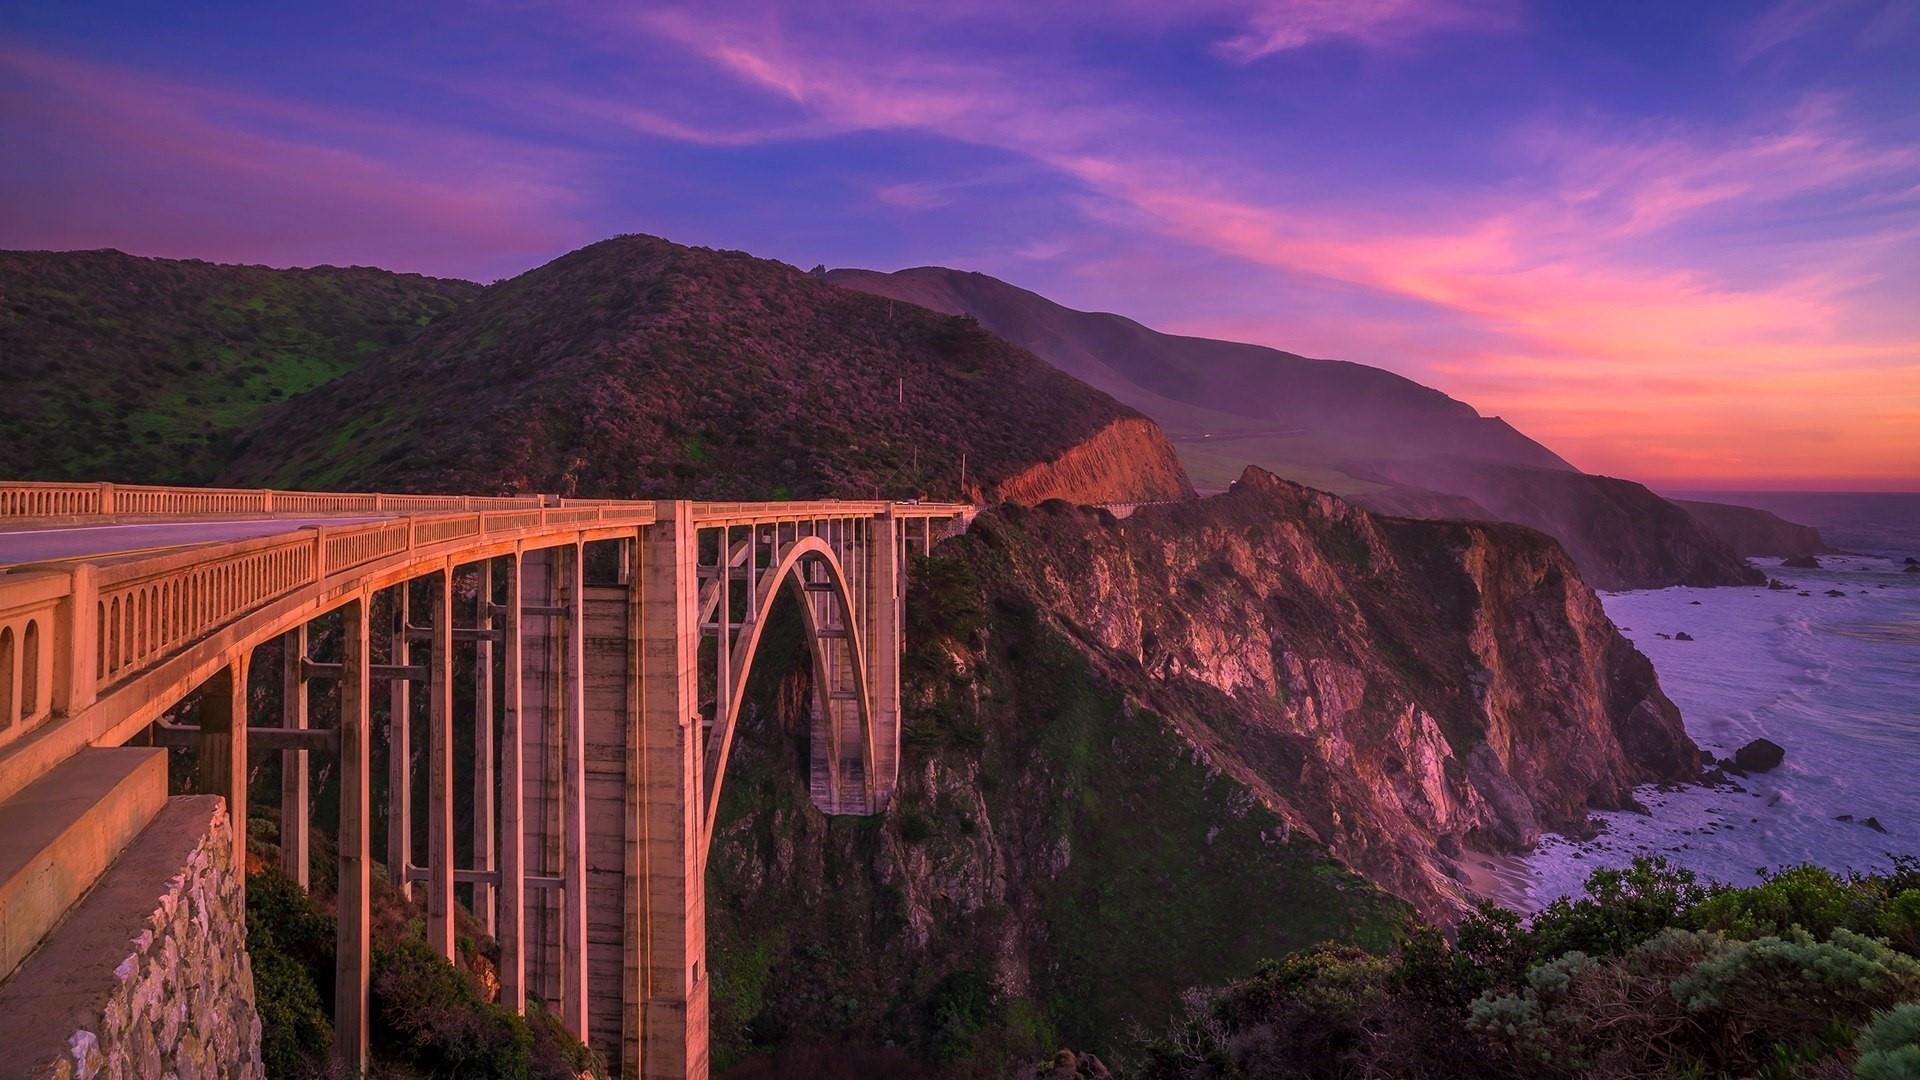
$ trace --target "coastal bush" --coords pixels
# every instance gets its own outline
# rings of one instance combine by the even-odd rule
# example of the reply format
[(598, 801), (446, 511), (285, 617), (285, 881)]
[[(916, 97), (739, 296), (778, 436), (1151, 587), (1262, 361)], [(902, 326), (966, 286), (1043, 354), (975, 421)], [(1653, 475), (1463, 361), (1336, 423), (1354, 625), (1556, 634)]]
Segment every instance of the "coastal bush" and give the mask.
[(1920, 1003), (1907, 1003), (1879, 1013), (1861, 1030), (1855, 1042), (1860, 1054), (1853, 1069), (1856, 1080), (1920, 1080)]
[(468, 973), (446, 962), (424, 939), (408, 936), (374, 951), (371, 994), (372, 1018), (376, 1036), (405, 1060), (433, 1074), (455, 1076), (489, 1076), (521, 1080), (532, 1076), (532, 1034), (524, 1019), (481, 998)]
[(1790, 868), (1748, 888), (1708, 888), (1686, 871), (1654, 859), (1593, 873), (1585, 895), (1552, 904), (1529, 925), (1513, 912), (1486, 904), (1459, 923), (1451, 940), (1430, 927), (1412, 926), (1388, 954), (1327, 945), (1261, 964), (1253, 976), (1213, 990), (1188, 991), (1183, 1014), (1167, 1031), (1135, 1038), (1123, 1063), (1143, 1077), (1627, 1077), (1682, 1076), (1834, 1077), (1851, 1071), (1866, 1080), (1920, 1079), (1920, 898), (1911, 861), (1897, 862), (1889, 873), (1837, 875), (1811, 867)]
[(1884, 893), (1872, 877), (1852, 876), (1843, 877), (1818, 866), (1802, 865), (1780, 871), (1758, 885), (1745, 888), (1723, 890), (1700, 905), (1698, 925), (1744, 938), (1786, 934), (1796, 926), (1820, 938), (1842, 928), (1857, 932), (1873, 932), (1878, 908), (1884, 903)]

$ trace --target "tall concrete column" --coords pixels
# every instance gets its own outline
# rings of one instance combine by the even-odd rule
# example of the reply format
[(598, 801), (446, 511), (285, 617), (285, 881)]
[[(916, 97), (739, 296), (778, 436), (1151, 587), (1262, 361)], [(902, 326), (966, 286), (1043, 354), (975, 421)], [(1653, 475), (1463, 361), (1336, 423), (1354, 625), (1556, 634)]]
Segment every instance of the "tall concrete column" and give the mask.
[(564, 1025), (583, 1043), (588, 1039), (588, 985), (585, 733), (585, 640), (586, 612), (583, 545), (575, 544), (564, 554), (565, 638), (564, 734), (562, 739), (563, 935), (561, 1006)]
[(496, 936), (500, 949), (501, 1004), (516, 1012), (524, 1012), (526, 1003), (525, 924), (525, 851), (522, 632), (523, 561), (517, 552), (509, 558), (504, 603), (501, 611), (503, 699), (500, 751), (500, 879)]
[(246, 834), (248, 790), (247, 725), (248, 654), (243, 652), (203, 686), (198, 708), (199, 746), (197, 789), (200, 793), (221, 795), (226, 799), (232, 834), (234, 865), (244, 881), (247, 858)]
[[(281, 783), (280, 855), (281, 870), (305, 889), (309, 886), (309, 853), (310, 819), (308, 750), (284, 750), (281, 755), (282, 778)], [(307, 629), (304, 623), (282, 635), (282, 726), (289, 729), (305, 729), (309, 726), (307, 686), (301, 663), (307, 651)]]
[[(407, 679), (391, 679), (389, 686), (389, 733), (387, 855), (388, 880), (394, 883), (404, 897), (411, 899), (412, 885), (407, 873), (412, 858), (411, 759), (411, 686)], [(408, 665), (411, 648), (408, 638), (408, 625), (410, 617), (410, 582), (402, 581), (394, 590), (395, 610), (390, 638), (392, 665)]]
[[(480, 871), (496, 870), (495, 833), (494, 644), (486, 632), (492, 629), (493, 559), (480, 561), (475, 626), (482, 631), (476, 646), (474, 693), (475, 697), (473, 747), (474, 759), (472, 833), (473, 867)], [(484, 881), (472, 885), (472, 910), (490, 936), (496, 934), (497, 920), (494, 886)]]
[(449, 565), (434, 575), (430, 648), (427, 827), (428, 834), (427, 933), (428, 943), (449, 962), (455, 959), (453, 802), (452, 798), (453, 746), (451, 717), (453, 689), (452, 641), (453, 637), (453, 568)]
[(342, 608), (343, 630), (342, 672), (338, 688), (341, 709), (335, 1010), (336, 1056), (346, 1076), (360, 1076), (367, 1068), (370, 964), (371, 814), (370, 695), (369, 674), (370, 652), (367, 597), (357, 598)]
[(640, 1060), (630, 1074), (653, 1079), (707, 1076), (708, 974), (705, 969), (704, 862), (700, 839), (703, 800), (697, 707), (698, 607), (697, 545), (688, 501), (658, 501), (655, 523), (643, 528), (639, 548), (641, 695), (638, 756), (641, 840), (632, 872), (641, 889), (641, 935), (632, 944), (640, 977)]
[(874, 777), (870, 778), (876, 797), (875, 812), (884, 807), (892, 794), (897, 780), (901, 729), (900, 651), (902, 642), (900, 560), (903, 546), (892, 508), (870, 522), (871, 530), (866, 548), (868, 567), (865, 577), (867, 622), (864, 636), (874, 744)]

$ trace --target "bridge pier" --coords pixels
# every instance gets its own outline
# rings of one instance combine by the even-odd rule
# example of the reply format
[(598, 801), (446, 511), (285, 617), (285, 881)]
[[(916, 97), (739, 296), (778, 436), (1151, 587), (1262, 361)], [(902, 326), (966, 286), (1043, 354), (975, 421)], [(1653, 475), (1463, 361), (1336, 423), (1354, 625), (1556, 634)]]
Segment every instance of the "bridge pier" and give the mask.
[(701, 720), (698, 709), (698, 550), (691, 503), (677, 500), (657, 502), (655, 523), (642, 528), (635, 577), (640, 586), (640, 736), (637, 748), (640, 841), (634, 875), (639, 888), (639, 933), (629, 944), (638, 975), (639, 1037), (634, 1060), (622, 1063), (622, 1076), (657, 1079), (707, 1076), (708, 984), (704, 965), (705, 937)]
[(369, 985), (371, 970), (371, 774), (369, 597), (360, 594), (342, 607), (342, 663), (338, 692), (340, 707), (340, 774), (335, 998), (334, 1017), (336, 1057), (349, 1076), (360, 1076), (368, 1065)]
[(202, 686), (197, 713), (199, 744), (196, 768), (196, 789), (199, 793), (222, 795), (228, 802), (235, 866), (242, 877), (242, 891), (247, 863), (246, 829), (247, 783), (248, 778), (247, 729), (248, 654), (243, 652)]

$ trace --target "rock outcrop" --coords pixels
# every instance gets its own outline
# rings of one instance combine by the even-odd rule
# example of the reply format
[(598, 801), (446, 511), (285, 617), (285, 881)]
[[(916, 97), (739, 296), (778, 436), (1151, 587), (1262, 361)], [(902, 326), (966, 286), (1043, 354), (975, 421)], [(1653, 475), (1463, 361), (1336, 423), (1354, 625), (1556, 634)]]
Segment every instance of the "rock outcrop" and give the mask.
[(1177, 456), (1157, 425), (1143, 417), (1122, 417), (1046, 462), (1038, 463), (994, 485), (990, 494), (995, 500), (1034, 504), (1055, 498), (1082, 504), (1154, 502), (1193, 495)]

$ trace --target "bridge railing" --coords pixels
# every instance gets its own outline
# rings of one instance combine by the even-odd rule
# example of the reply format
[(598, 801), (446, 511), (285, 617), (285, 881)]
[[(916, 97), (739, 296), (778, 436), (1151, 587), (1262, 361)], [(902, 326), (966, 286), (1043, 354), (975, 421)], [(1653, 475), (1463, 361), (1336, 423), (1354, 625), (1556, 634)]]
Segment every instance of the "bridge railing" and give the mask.
[(643, 525), (655, 521), (655, 503), (646, 501), (559, 507), (534, 507), (405, 517), (340, 526), (306, 527), (277, 535), (195, 547), (119, 561), (109, 554), (94, 563), (43, 568), (25, 567), (0, 575), (0, 747), (56, 716), (86, 706), (102, 690), (122, 682), (196, 640), (276, 600), (359, 567), (405, 553), (471, 546), (489, 536), (597, 525)]
[[(274, 535), (119, 559), (109, 553), (75, 565), (24, 566), (0, 575), (0, 748), (56, 716), (84, 709), (102, 692), (151, 667), (190, 643), (276, 600), (364, 565), (409, 552), (473, 547), (490, 535), (610, 525), (645, 525), (657, 519), (655, 502), (566, 500), (543, 506), (543, 497), (406, 496), (128, 487), (119, 485), (0, 483), (0, 518), (87, 516), (129, 505), (135, 514), (168, 515), (392, 511), (405, 515), (375, 522), (298, 529)], [(962, 529), (974, 508), (964, 504), (868, 501), (704, 502), (690, 507), (696, 523), (709, 526), (874, 515), (893, 509), (901, 517), (949, 518)]]
[(172, 517), (262, 515), (313, 515), (367, 513), (425, 513), (531, 507), (554, 504), (560, 500), (544, 495), (488, 496), (291, 491), (264, 489), (206, 488), (95, 483), (88, 484), (11, 482), (0, 483), (0, 520), (101, 517)]

